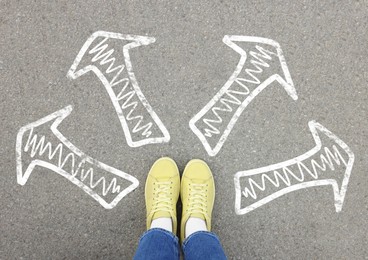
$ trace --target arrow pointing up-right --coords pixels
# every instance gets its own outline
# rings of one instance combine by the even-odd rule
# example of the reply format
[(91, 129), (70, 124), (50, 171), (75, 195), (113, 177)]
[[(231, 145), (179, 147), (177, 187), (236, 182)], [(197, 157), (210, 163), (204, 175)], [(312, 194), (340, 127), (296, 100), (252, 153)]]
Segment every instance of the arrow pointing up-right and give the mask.
[[(297, 101), (298, 97), (290, 73), (287, 66), (283, 52), (279, 44), (275, 41), (270, 39), (250, 36), (239, 36), (233, 35), (231, 36), (225, 36), (223, 42), (241, 55), (240, 63), (244, 58), (244, 63), (242, 66), (243, 70), (238, 73), (236, 77), (237, 80), (242, 82), (251, 88), (251, 84), (258, 85), (266, 85), (265, 87), (274, 81), (277, 80), (291, 98)], [(274, 62), (274, 66), (271, 66), (270, 62)]]
[(237, 36), (233, 35), (223, 37), (223, 42), (239, 54), (240, 54), (240, 59), (233, 73), (225, 84), (213, 98), (190, 120), (189, 125), (192, 130), (198, 137), (203, 144), (206, 150), (210, 156), (215, 156), (220, 150), (241, 114), (253, 99), (268, 86), (275, 82), (285, 89), (286, 93), (294, 100), (298, 99), (283, 53), (279, 44), (273, 40), (264, 38), (247, 36)]

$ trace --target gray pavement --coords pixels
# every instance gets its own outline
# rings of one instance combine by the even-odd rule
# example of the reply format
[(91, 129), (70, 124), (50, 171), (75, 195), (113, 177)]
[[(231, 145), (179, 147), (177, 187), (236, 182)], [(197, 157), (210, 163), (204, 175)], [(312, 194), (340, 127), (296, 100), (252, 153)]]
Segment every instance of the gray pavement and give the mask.
[[(1, 155), (0, 194), (1, 200), (0, 259), (131, 259), (145, 226), (144, 183), (149, 168), (156, 159), (162, 156), (170, 156), (176, 160), (181, 171), (191, 158), (201, 158), (208, 162), (213, 171), (216, 184), (216, 200), (213, 218), (213, 230), (220, 238), (229, 259), (368, 259), (368, 178), (367, 137), (368, 72), (367, 27), (368, 8), (366, 1), (321, 1), (315, 4), (299, 1), (167, 1), (154, 4), (149, 1), (85, 1), (77, 3), (70, 1), (1, 1), (0, 20), (0, 79), (2, 92), (0, 104), (1, 112)], [(242, 35), (263, 37), (277, 41), (281, 46), (299, 99), (293, 102), (283, 88), (274, 83), (258, 95), (242, 113), (219, 153), (213, 157), (209, 156), (198, 138), (189, 127), (188, 122), (220, 89), (234, 71), (241, 56), (222, 42), (224, 35)], [(132, 49), (130, 53), (135, 75), (142, 91), (170, 134), (170, 142), (162, 144), (151, 144), (133, 148), (129, 146), (109, 96), (102, 83), (94, 73), (90, 72), (74, 80), (68, 79), (66, 75), (80, 49), (90, 35), (99, 30), (119, 33), (155, 37), (156, 43)], [(307, 123), (316, 120), (346, 143), (355, 155), (355, 159), (341, 213), (335, 211), (333, 186), (316, 186), (291, 192), (243, 215), (236, 214), (234, 176), (238, 172), (282, 162), (303, 154), (316, 146)], [(73, 105), (73, 111), (59, 126), (60, 132), (72, 143), (87, 155), (137, 178), (140, 183), (137, 189), (127, 195), (112, 209), (106, 209), (76, 185), (49, 169), (39, 166), (35, 168), (24, 186), (18, 185), (16, 175), (16, 137), (20, 128), (67, 106)], [(339, 166), (336, 170), (321, 171), (319, 179), (332, 178), (341, 183), (344, 169)], [(242, 203), (252, 200), (243, 196)]]

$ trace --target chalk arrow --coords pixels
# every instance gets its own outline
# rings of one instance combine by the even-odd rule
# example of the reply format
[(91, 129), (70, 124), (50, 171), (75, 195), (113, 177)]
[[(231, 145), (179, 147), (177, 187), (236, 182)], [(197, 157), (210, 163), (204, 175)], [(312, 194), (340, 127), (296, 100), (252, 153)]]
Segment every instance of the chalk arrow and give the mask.
[(129, 35), (100, 31), (92, 34), (87, 40), (81, 49), (68, 72), (67, 76), (71, 79), (75, 79), (88, 72), (93, 71), (103, 84), (107, 91), (113, 104), (123, 129), (127, 143), (130, 147), (137, 147), (148, 144), (168, 142), (170, 140), (170, 136), (166, 128), (152, 108), (143, 94), (139, 86), (134, 73), (129, 53), (132, 48), (152, 43), (156, 40), (151, 37)]
[(238, 215), (245, 214), (281, 196), (294, 191), (310, 187), (331, 185), (333, 189), (336, 212), (340, 212), (342, 208), (354, 161), (354, 155), (350, 148), (339, 138), (317, 122), (311, 120), (309, 127), (316, 144), (314, 148), (303, 154), (290, 160), (260, 168), (238, 172), (234, 177), (236, 197), (235, 198), (235, 210)]
[(223, 37), (223, 42), (239, 54), (240, 58), (235, 70), (225, 84), (213, 98), (190, 120), (189, 125), (192, 130), (198, 137), (206, 150), (210, 156), (215, 156), (220, 150), (234, 126), (239, 117), (244, 110), (255, 97), (268, 86), (275, 82), (286, 90), (287, 93), (292, 99), (297, 100), (297, 95), (283, 53), (279, 44), (272, 40), (264, 38), (245, 36), (236, 36), (232, 35)]
[[(107, 209), (114, 208), (121, 199), (136, 188), (139, 184), (138, 180), (132, 176), (124, 172), (107, 165), (88, 156), (76, 147), (63, 136), (57, 128), (60, 123), (72, 112), (72, 106), (68, 106), (43, 118), (35, 122), (29, 124), (21, 128), (18, 133), (16, 143), (16, 152), (17, 182), (21, 185), (25, 184), (36, 166), (40, 166), (49, 169), (58, 174), (64, 177), (82, 189), (89, 195)], [(41, 134), (43, 128), (45, 132)], [(109, 197), (110, 201), (106, 201)], [(129, 183), (128, 187), (126, 183)]]

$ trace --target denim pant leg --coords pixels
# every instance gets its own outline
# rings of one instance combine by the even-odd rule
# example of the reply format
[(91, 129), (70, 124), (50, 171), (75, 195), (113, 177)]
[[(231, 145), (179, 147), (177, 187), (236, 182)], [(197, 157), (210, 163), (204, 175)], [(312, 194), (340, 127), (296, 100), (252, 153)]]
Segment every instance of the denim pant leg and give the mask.
[(218, 237), (213, 233), (206, 231), (200, 231), (192, 234), (184, 241), (182, 246), (185, 260), (189, 260), (208, 259), (218, 260), (227, 259), (224, 252)]
[(179, 260), (179, 246), (178, 239), (173, 233), (163, 229), (159, 228), (150, 229), (143, 234), (141, 238), (133, 260), (139, 260), (143, 259), (148, 260), (150, 259), (155, 260), (159, 259), (166, 260)]

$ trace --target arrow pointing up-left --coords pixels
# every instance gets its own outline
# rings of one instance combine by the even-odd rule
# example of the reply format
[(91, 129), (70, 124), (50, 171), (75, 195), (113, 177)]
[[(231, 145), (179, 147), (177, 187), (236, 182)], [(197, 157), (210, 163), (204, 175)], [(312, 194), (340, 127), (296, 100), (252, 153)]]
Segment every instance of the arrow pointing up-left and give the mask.
[(103, 84), (110, 97), (123, 129), (127, 143), (131, 147), (137, 147), (149, 144), (160, 143), (164, 143), (170, 141), (170, 135), (166, 128), (151, 106), (142, 92), (134, 73), (129, 51), (134, 48), (152, 43), (156, 40), (152, 37), (131, 35), (127, 35), (111, 32), (99, 31), (92, 34), (84, 44), (74, 61), (67, 75), (71, 79), (75, 79), (92, 70)]
[[(29, 124), (21, 128), (18, 133), (16, 143), (16, 152), (17, 182), (21, 185), (25, 184), (36, 166), (40, 166), (49, 169), (58, 174), (64, 177), (82, 189), (104, 207), (110, 209), (116, 206), (119, 201), (139, 185), (139, 181), (131, 175), (100, 162), (88, 156), (76, 147), (62, 135), (57, 126), (72, 112), (72, 106), (68, 106), (35, 122)], [(46, 125), (46, 133), (41, 131)], [(24, 164), (28, 161), (28, 165)]]

